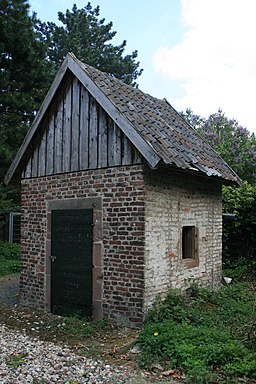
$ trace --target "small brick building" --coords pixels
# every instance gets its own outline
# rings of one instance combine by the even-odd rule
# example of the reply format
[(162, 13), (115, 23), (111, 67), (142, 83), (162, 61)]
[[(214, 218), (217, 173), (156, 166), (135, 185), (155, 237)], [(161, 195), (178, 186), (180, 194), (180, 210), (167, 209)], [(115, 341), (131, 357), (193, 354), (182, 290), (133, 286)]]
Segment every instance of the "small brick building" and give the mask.
[(11, 181), (21, 182), (22, 219), (21, 260), (21, 303), (65, 315), (75, 313), (98, 319), (105, 315), (124, 325), (133, 326), (141, 324), (144, 314), (158, 295), (162, 296), (171, 288), (187, 289), (192, 278), (196, 278), (205, 286), (215, 287), (219, 286), (221, 275), (222, 213), (221, 192), (222, 183), (240, 183), (239, 178), (230, 168), (181, 117), (166, 100), (159, 100), (119, 81), (113, 77), (80, 62), (70, 53), (60, 69), (21, 147), (6, 176), (6, 184)]

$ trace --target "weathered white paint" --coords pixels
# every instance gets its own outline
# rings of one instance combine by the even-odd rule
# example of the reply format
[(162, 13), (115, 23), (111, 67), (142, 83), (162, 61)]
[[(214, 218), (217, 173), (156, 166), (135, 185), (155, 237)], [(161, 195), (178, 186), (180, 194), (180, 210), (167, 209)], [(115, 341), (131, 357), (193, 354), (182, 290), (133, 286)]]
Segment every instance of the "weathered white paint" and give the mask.
[[(212, 183), (205, 179), (202, 181), (185, 176), (175, 176), (165, 177), (148, 175), (146, 186), (145, 207), (145, 278), (144, 311), (146, 312), (158, 296), (163, 297), (170, 288), (183, 290), (189, 287), (191, 280), (196, 279), (200, 285), (215, 288), (219, 286), (221, 279), (222, 226), (222, 207), (220, 186)], [(182, 260), (181, 240), (182, 226), (195, 225), (198, 229), (199, 265), (192, 267), (186, 260)]]

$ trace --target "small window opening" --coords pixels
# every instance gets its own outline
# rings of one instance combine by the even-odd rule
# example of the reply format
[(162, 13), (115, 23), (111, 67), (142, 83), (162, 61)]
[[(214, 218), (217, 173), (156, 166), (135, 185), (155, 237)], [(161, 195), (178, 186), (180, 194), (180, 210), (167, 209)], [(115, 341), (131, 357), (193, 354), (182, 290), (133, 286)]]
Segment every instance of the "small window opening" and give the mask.
[(194, 259), (198, 257), (197, 252), (197, 232), (195, 226), (183, 226), (182, 231), (182, 258), (185, 259)]

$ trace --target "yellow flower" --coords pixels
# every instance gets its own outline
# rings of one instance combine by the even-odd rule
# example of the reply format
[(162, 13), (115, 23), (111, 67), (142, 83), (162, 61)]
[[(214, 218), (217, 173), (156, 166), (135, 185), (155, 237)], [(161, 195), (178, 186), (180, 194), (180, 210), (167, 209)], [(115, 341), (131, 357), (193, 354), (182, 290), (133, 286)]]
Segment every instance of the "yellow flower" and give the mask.
[(158, 332), (154, 332), (154, 334), (153, 334), (155, 337), (159, 335)]

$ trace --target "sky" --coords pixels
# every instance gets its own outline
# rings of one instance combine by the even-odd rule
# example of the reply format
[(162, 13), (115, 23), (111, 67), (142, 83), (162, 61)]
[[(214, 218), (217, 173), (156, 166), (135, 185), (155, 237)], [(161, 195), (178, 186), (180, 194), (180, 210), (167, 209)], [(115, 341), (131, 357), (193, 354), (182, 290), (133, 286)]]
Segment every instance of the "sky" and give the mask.
[[(95, 0), (90, 0), (92, 7), (100, 6), (100, 18), (105, 18), (106, 22), (113, 21), (113, 30), (117, 32), (112, 44), (119, 45), (123, 40), (127, 41), (126, 55), (138, 49), (138, 59), (144, 71), (137, 81), (141, 90), (158, 98), (166, 98), (177, 111), (185, 111), (188, 107), (195, 113), (205, 117), (222, 109), (228, 118), (234, 118), (251, 132), (256, 132), (256, 121), (255, 117), (256, 103), (256, 46), (255, 42), (256, 32), (255, 16), (256, 12), (256, 0)], [(87, 4), (87, 0), (29, 0), (32, 9), (42, 21), (58, 21), (58, 11), (64, 12), (72, 8), (74, 1), (80, 9)]]

